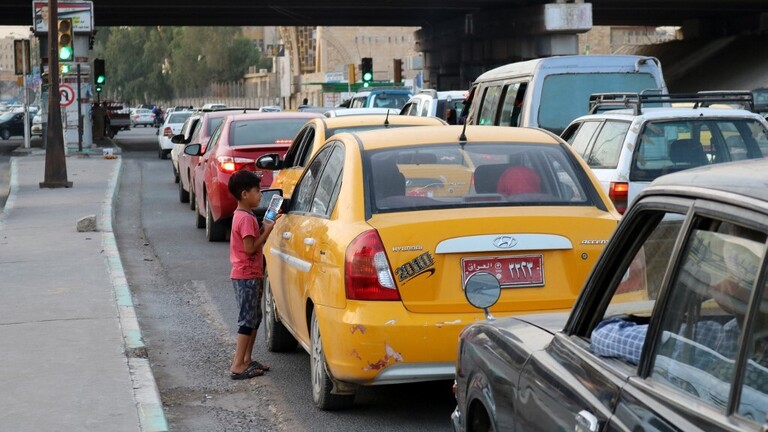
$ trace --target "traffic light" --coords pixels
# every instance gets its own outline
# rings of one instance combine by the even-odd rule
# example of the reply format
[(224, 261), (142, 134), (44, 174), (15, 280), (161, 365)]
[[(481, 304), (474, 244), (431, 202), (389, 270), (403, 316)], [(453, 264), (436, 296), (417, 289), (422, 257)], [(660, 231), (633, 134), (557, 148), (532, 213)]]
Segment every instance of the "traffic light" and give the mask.
[(94, 61), (94, 81), (97, 86), (102, 85), (106, 83), (105, 66), (105, 60), (96, 58)]
[(60, 65), (59, 63), (59, 73), (60, 75), (64, 75), (69, 73), (71, 69), (71, 66), (68, 64), (61, 63)]
[(396, 84), (402, 82), (403, 73), (402, 64), (402, 59), (393, 59), (393, 82)]
[(59, 60), (62, 61), (69, 62), (73, 61), (74, 57), (73, 42), (74, 42), (73, 35), (72, 19), (58, 19), (58, 46)]
[(369, 87), (373, 79), (373, 67), (372, 58), (368, 57), (362, 58), (361, 69), (362, 79), (364, 87)]
[(352, 84), (356, 83), (356, 68), (354, 64), (349, 64), (348, 67), (348, 81), (351, 85)]

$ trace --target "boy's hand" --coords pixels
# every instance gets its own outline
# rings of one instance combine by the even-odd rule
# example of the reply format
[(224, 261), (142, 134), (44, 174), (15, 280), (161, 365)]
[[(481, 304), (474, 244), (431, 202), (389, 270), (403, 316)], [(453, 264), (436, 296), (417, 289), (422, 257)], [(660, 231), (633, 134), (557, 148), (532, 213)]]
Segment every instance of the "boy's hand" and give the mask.
[(265, 218), (262, 222), (262, 229), (264, 233), (267, 233), (271, 232), (274, 227), (274, 222), (270, 220)]

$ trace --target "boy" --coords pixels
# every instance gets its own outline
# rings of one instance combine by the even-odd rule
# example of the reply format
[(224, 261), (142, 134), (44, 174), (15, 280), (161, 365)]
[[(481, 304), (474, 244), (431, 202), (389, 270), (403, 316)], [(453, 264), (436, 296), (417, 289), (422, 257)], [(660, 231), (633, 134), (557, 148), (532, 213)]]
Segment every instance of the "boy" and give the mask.
[(239, 327), (236, 339), (236, 352), (230, 368), (231, 379), (238, 380), (247, 379), (263, 375), (269, 367), (251, 359), (255, 339), (262, 315), (261, 307), (263, 268), (263, 255), (262, 248), (275, 223), (265, 219), (261, 230), (258, 222), (251, 209), (257, 207), (261, 199), (260, 179), (255, 173), (248, 171), (237, 171), (230, 178), (228, 184), (229, 192), (239, 201), (233, 217), (230, 244), (230, 260), (232, 264), (231, 277), (239, 307), (238, 323)]

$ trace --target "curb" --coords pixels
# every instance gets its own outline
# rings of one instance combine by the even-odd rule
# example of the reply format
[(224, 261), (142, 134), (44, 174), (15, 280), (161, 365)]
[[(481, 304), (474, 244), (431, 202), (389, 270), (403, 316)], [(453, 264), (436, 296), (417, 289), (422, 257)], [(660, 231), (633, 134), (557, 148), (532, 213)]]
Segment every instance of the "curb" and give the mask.
[[(169, 430), (165, 416), (156, 382), (152, 373), (136, 315), (130, 291), (113, 232), (112, 221), (115, 216), (114, 209), (117, 196), (117, 185), (123, 169), (122, 158), (117, 160), (118, 167), (113, 171), (102, 207), (101, 219), (102, 223), (102, 242), (108, 269), (118, 308), (120, 325), (123, 335), (125, 347), (125, 352), (133, 385), (133, 391), (139, 417), (141, 432), (165, 432)], [(8, 201), (12, 200), (10, 195)]]
[(4, 207), (0, 209), (0, 228), (2, 228), (7, 218), (8, 213), (13, 209), (14, 205), (15, 198), (18, 187), (15, 183), (17, 177), (18, 169), (16, 159), (16, 157), (12, 157), (10, 160), (10, 168), (9, 191)]

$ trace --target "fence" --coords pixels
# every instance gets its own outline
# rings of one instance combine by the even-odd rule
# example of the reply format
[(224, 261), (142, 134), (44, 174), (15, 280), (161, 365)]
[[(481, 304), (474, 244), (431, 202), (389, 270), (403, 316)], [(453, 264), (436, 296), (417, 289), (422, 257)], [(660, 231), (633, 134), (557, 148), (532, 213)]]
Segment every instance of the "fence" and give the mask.
[(249, 108), (256, 108), (268, 105), (279, 105), (279, 99), (275, 96), (276, 92), (274, 88), (274, 84), (269, 80), (261, 80), (254, 82), (246, 82), (240, 81), (224, 83), (213, 83), (206, 89), (196, 94), (189, 94), (175, 98), (171, 100), (157, 101), (162, 106), (189, 106), (198, 107), (208, 103), (221, 103), (230, 106)]

